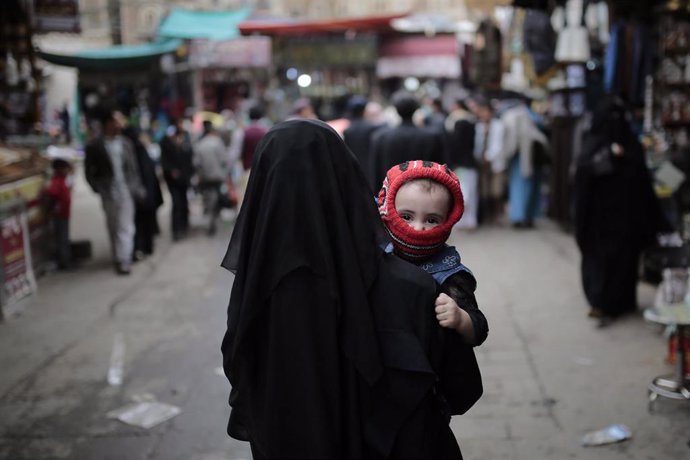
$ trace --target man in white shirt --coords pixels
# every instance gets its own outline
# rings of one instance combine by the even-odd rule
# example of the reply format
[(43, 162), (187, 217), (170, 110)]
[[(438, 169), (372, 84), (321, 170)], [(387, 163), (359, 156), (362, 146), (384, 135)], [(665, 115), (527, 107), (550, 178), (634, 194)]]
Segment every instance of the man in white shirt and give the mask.
[(146, 193), (142, 183), (133, 147), (129, 141), (120, 134), (120, 126), (112, 111), (106, 111), (101, 118), (102, 134), (86, 146), (84, 167), (87, 181), (94, 191), (100, 195), (105, 214), (113, 261), (116, 272), (121, 275), (128, 275), (131, 271), (135, 229), (134, 218), (134, 200), (144, 199)]

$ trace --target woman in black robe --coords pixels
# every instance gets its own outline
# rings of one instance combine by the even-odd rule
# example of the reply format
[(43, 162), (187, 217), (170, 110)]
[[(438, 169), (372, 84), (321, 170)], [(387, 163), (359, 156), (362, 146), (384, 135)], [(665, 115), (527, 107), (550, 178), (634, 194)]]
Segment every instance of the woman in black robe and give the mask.
[[(333, 129), (316, 120), (292, 120), (275, 125), (264, 137), (257, 148), (246, 193), (223, 265), (235, 274), (228, 310), (227, 330), (222, 345), (224, 370), (232, 386), (228, 435), (250, 442), (254, 458), (373, 458), (463, 458), (448, 424), (450, 414), (465, 412), (481, 395), (479, 372), (454, 345), (460, 336), (438, 326), (433, 306), (437, 293), (434, 279), (413, 265), (384, 253), (385, 233), (365, 178), (356, 159)], [(464, 382), (474, 383), (473, 390), (460, 395), (444, 389), (461, 387)]]
[(611, 318), (638, 310), (636, 293), (638, 278), (641, 251), (654, 242), (655, 235), (668, 227), (656, 198), (650, 173), (646, 165), (642, 147), (630, 127), (630, 116), (622, 102), (615, 97), (605, 101), (594, 114), (582, 154), (578, 161), (575, 185), (575, 228), (576, 240), (582, 254), (581, 272), (584, 290), (591, 309), (589, 315), (598, 318)]
[(154, 240), (159, 231), (157, 219), (157, 210), (163, 203), (163, 198), (157, 173), (155, 163), (148, 153), (146, 148), (140, 139), (138, 129), (131, 125), (129, 125), (123, 129), (123, 133), (132, 143), (134, 147), (142, 183), (146, 191), (145, 197), (135, 202), (135, 217), (134, 260), (138, 260), (142, 257), (152, 255), (154, 251)]

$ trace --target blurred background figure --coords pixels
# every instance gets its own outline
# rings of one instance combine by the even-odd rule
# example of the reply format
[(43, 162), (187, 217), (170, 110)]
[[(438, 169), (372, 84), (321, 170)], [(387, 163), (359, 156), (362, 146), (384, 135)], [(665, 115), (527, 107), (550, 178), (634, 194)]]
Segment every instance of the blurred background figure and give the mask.
[(346, 144), (355, 155), (359, 161), (369, 182), (372, 183), (372, 179), (369, 175), (368, 166), (370, 162), (370, 151), (372, 134), (383, 125), (367, 120), (364, 116), (368, 103), (367, 99), (362, 96), (353, 96), (348, 103), (348, 110), (350, 117), (350, 123), (347, 129), (343, 133), (343, 138)]
[(154, 239), (160, 232), (157, 219), (158, 208), (163, 204), (163, 198), (154, 160), (150, 156), (148, 150), (141, 140), (139, 129), (130, 123), (123, 128), (123, 135), (132, 143), (137, 161), (141, 182), (145, 191), (145, 196), (135, 201), (135, 231), (133, 260), (140, 260), (154, 253)]
[(495, 158), (492, 163), (494, 171), (506, 174), (508, 179), (508, 217), (514, 228), (534, 228), (534, 220), (539, 216), (541, 209), (541, 193), (543, 158), (549, 156), (550, 147), (548, 137), (536, 126), (523, 99), (510, 98), (499, 103), (499, 111), (503, 129), (503, 141), (500, 158)]
[(241, 206), (253, 161), (254, 154), (257, 146), (262, 138), (267, 133), (269, 128), (268, 124), (264, 119), (264, 109), (262, 105), (257, 104), (250, 107), (248, 112), (249, 124), (242, 129), (242, 135), (238, 137), (238, 142), (241, 142), (241, 159), (243, 171), (239, 178), (239, 182), (237, 185), (238, 208)]
[(172, 201), (171, 224), (171, 231), (173, 240), (179, 240), (187, 235), (189, 228), (189, 212), (188, 193), (191, 179), (194, 173), (193, 158), (193, 153), (190, 134), (184, 128), (183, 119), (177, 119), (174, 125), (170, 126), (166, 134), (160, 143), (161, 151), (161, 166), (166, 184)]
[(671, 226), (663, 215), (653, 188), (652, 179), (645, 162), (643, 148), (628, 123), (629, 112), (621, 101), (612, 98), (603, 102), (593, 115), (590, 132), (585, 142), (582, 155), (578, 161), (575, 185), (575, 237), (582, 255), (581, 272), (583, 288), (590, 307), (589, 316), (606, 321), (624, 314), (637, 311), (637, 287), (640, 256), (643, 249), (653, 244), (657, 233), (671, 230)]
[(388, 127), (377, 130), (372, 139), (369, 167), (372, 181), (372, 190), (379, 190), (387, 171), (393, 166), (410, 160), (425, 160), (440, 163), (444, 163), (444, 156), (441, 135), (436, 132), (416, 126), (413, 122), (413, 117), (420, 104), (413, 94), (408, 91), (403, 90), (394, 94), (392, 101), (395, 108), (401, 119), (400, 125), (393, 127)]
[(68, 179), (73, 170), (72, 165), (66, 160), (61, 158), (57, 158), (52, 161), (52, 176), (46, 190), (47, 206), (48, 215), (51, 220), (52, 230), (54, 259), (58, 268), (62, 270), (71, 268), (72, 264), (70, 249), (69, 224), (71, 209), (71, 187)]
[(501, 157), (503, 140), (503, 126), (501, 120), (494, 116), (494, 111), (488, 98), (478, 95), (473, 98), (472, 107), (477, 118), (475, 133), (475, 156), (479, 162), (479, 179), (478, 183), (479, 199), (479, 210), (478, 215), (480, 224), (486, 224), (495, 223), (503, 214), (504, 209), (505, 181), (500, 165), (495, 161)]
[(268, 127), (262, 122), (264, 115), (264, 108), (258, 105), (254, 105), (248, 110), (249, 123), (244, 129), (244, 134), (242, 139), (241, 158), (244, 171), (248, 171), (251, 169), (254, 153), (259, 142), (268, 131)]
[(59, 117), (61, 122), (61, 130), (63, 135), (63, 139), (65, 143), (69, 145), (72, 141), (71, 130), (71, 118), (67, 102), (65, 102), (62, 107), (59, 113)]
[(426, 102), (427, 110), (426, 108), (422, 122), (424, 126), (441, 131), (443, 130), (447, 114), (444, 109), (442, 99), (437, 97), (435, 98), (429, 98)]
[(296, 100), (293, 105), (290, 115), (287, 119), (316, 119), (318, 118), (315, 111), (310, 99), (304, 97)]
[(383, 115), (383, 109), (382, 105), (378, 102), (369, 100), (367, 103), (364, 110), (363, 117), (366, 120), (374, 124), (383, 125), (385, 122)]
[(193, 147), (194, 153), (194, 164), (198, 180), (198, 186), (202, 196), (204, 207), (204, 212), (209, 218), (207, 233), (210, 237), (217, 232), (217, 220), (221, 210), (221, 189), (229, 175), (230, 161), (228, 151), (212, 121), (204, 121), (202, 137)]
[(100, 114), (101, 132), (86, 146), (84, 167), (86, 180), (92, 188), (101, 198), (111, 244), (111, 252), (116, 273), (122, 275), (130, 275), (135, 231), (135, 206), (134, 201), (144, 199), (146, 193), (142, 183), (134, 147), (128, 139), (121, 135), (121, 125), (116, 119), (115, 113), (111, 109), (106, 109)]
[(475, 130), (476, 118), (467, 107), (468, 97), (460, 96), (451, 104), (450, 111), (444, 122), (445, 134), (445, 151), (446, 163), (455, 173), (459, 178), (465, 204), (464, 213), (461, 220), (456, 224), (455, 228), (475, 229), (478, 224), (478, 184), (479, 164), (475, 149)]

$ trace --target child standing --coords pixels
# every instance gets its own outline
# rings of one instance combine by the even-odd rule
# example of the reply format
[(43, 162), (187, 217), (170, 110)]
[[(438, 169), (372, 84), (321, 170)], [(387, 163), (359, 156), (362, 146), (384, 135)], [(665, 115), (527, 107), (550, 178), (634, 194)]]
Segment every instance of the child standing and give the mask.
[(432, 275), (441, 287), (441, 292), (435, 302), (436, 317), (442, 327), (455, 330), (469, 346), (477, 346), (484, 342), (488, 334), (488, 324), (475, 299), (476, 281), (471, 271), (461, 263), (461, 258), (455, 247), (445, 244), (455, 223), (459, 222), (464, 210), (464, 202), (458, 178), (447, 166), (428, 161), (416, 160), (397, 165), (388, 170), (378, 197), (379, 211), (392, 240), (392, 245), (387, 249), (400, 257), (413, 263)]
[(69, 221), (71, 209), (71, 192), (67, 180), (68, 176), (72, 170), (71, 164), (66, 160), (58, 158), (52, 161), (53, 174), (46, 190), (46, 194), (49, 201), (49, 214), (52, 219), (53, 231), (53, 245), (55, 252), (55, 258), (59, 269), (66, 269), (70, 267), (71, 263), (69, 231)]

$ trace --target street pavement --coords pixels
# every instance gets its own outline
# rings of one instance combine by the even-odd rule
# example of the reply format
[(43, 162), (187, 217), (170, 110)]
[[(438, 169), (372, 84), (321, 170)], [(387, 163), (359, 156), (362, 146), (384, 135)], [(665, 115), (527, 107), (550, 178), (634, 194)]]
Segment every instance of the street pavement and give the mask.
[[(170, 243), (168, 202), (158, 215), (162, 230), (154, 256), (136, 264), (131, 277), (117, 277), (110, 266), (104, 219), (97, 199), (80, 179), (75, 186), (72, 238), (89, 238), (94, 246), (94, 259), (74, 272), (52, 272), (38, 279), (39, 292), (23, 305), (23, 313), (0, 324), (0, 458), (14, 460), (64, 459), (105, 460), (235, 460), (252, 458), (247, 445), (226, 437), (228, 382), (219, 372), (221, 364), (220, 346), (233, 276), (219, 267), (233, 225), (228, 218), (214, 237), (206, 237), (197, 200), (192, 208), (194, 232), (185, 241)], [(649, 412), (646, 387), (654, 376), (675, 371), (664, 359), (668, 348), (661, 327), (645, 322), (640, 312), (602, 328), (586, 317), (587, 307), (579, 282), (579, 254), (571, 236), (546, 220), (534, 230), (516, 230), (502, 225), (454, 234), (452, 240), (478, 279), (477, 298), (491, 326), (488, 340), (476, 350), (486, 390), (480, 401), (466, 414), (450, 421), (466, 460), (612, 459), (655, 460), (690, 458), (690, 403), (659, 399)], [(182, 413), (147, 430), (106, 417), (108, 412), (147, 398), (178, 407)], [(625, 424), (633, 431), (630, 440), (608, 446), (582, 447), (583, 434), (617, 423)], [(122, 385), (108, 384), (108, 370), (118, 369), (115, 349), (122, 353)], [(640, 284), (640, 304), (650, 305), (654, 291), (652, 285)]]

